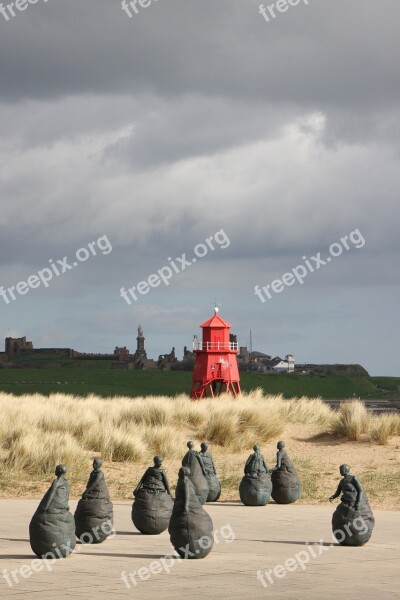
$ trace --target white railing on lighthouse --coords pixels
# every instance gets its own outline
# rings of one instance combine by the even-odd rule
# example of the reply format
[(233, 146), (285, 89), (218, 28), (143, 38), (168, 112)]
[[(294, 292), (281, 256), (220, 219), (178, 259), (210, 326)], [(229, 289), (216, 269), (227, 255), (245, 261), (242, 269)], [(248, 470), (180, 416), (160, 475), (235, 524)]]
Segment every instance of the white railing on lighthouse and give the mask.
[(203, 342), (199, 340), (193, 340), (193, 350), (219, 351), (238, 351), (238, 342)]

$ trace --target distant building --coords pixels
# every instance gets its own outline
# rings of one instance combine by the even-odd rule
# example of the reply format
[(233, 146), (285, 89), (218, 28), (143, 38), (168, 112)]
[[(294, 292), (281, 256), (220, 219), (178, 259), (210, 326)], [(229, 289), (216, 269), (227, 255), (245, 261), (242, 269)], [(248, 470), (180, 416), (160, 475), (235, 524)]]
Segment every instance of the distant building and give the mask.
[(285, 357), (285, 358), (288, 365), (288, 373), (294, 373), (295, 371), (295, 360), (293, 355), (289, 354)]
[(32, 342), (26, 340), (26, 337), (18, 338), (14, 338), (8, 337), (5, 341), (5, 353), (7, 356), (8, 360), (12, 360), (12, 359), (20, 354), (22, 350), (33, 350), (33, 346)]
[(250, 352), (249, 357), (251, 362), (258, 364), (266, 364), (271, 360), (271, 356), (265, 354), (261, 352), (253, 351), (254, 352)]
[[(7, 337), (5, 341), (5, 352), (0, 353), (0, 366), (13, 366), (14, 359), (23, 357), (25, 367), (38, 365), (34, 360), (30, 361), (31, 354), (48, 355), (50, 367), (60, 357), (82, 360), (112, 361), (111, 369), (147, 369), (180, 370), (185, 371), (192, 370), (195, 360), (195, 352), (184, 347), (182, 360), (178, 360), (174, 346), (170, 353), (162, 354), (158, 357), (158, 361), (147, 358), (143, 328), (139, 324), (136, 338), (137, 344), (135, 353), (131, 354), (129, 348), (116, 346), (113, 353), (108, 354), (102, 353), (82, 353), (69, 348), (34, 348), (33, 343), (24, 337), (17, 338)], [(273, 358), (269, 355), (255, 351), (251, 353), (245, 345), (239, 348), (237, 359), (240, 370), (252, 370), (264, 372), (272, 371), (293, 373), (295, 369), (294, 356), (289, 354), (284, 360), (277, 356)], [(237, 336), (229, 332), (229, 344), (233, 347), (238, 348)], [(193, 340), (193, 347), (198, 348), (200, 343), (196, 334)]]
[(121, 347), (116, 347), (114, 351), (114, 356), (119, 360), (124, 361), (128, 361), (129, 359), (129, 351), (126, 347), (120, 348)]
[(156, 369), (157, 367), (157, 362), (152, 359), (147, 359), (147, 354), (145, 348), (145, 339), (142, 326), (140, 324), (138, 327), (137, 344), (137, 348), (135, 353), (133, 356), (134, 368), (139, 370)]
[(184, 346), (183, 355), (183, 361), (194, 361), (194, 359), (195, 355), (193, 351), (189, 351), (187, 347), (188, 346)]
[(294, 355), (286, 355), (285, 360), (283, 360), (279, 357), (275, 357), (275, 358), (271, 360), (270, 367), (273, 371), (278, 372), (294, 373), (295, 369)]
[(250, 354), (247, 348), (248, 347), (240, 347), (239, 349), (239, 353), (238, 360), (246, 364), (249, 363), (250, 359)]
[(175, 352), (175, 347), (173, 347), (171, 352), (169, 354), (159, 355), (158, 362), (158, 367), (163, 370), (167, 370), (171, 368), (174, 364), (178, 362)]
[(133, 357), (135, 361), (141, 359), (147, 359), (147, 354), (145, 348), (145, 339), (142, 326), (140, 324), (138, 327), (138, 334), (136, 339), (137, 341), (137, 348), (135, 353)]
[(272, 357), (264, 353), (257, 351), (249, 352), (247, 346), (239, 348), (238, 362), (241, 370), (255, 370), (261, 372), (281, 372), (294, 373), (295, 367), (294, 356), (290, 354), (286, 355), (284, 360), (278, 356)]

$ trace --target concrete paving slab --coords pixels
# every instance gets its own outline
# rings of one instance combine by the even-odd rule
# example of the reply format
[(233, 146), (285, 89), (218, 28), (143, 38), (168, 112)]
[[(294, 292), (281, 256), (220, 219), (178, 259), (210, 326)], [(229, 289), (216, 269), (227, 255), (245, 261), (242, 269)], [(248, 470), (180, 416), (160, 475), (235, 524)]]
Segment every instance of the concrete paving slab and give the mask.
[[(40, 562), (42, 570), (35, 573), (31, 568), (36, 558), (31, 552), (28, 533), (29, 521), (38, 503), (30, 500), (0, 500), (0, 596), (11, 600), (65, 598), (107, 600), (111, 598), (160, 599), (244, 600), (264, 598), (306, 600), (344, 599), (358, 597), (368, 600), (400, 598), (399, 552), (400, 548), (400, 512), (375, 511), (376, 525), (370, 543), (360, 548), (339, 547), (332, 538), (331, 527), (332, 506), (280, 506), (272, 503), (265, 507), (247, 507), (234, 503), (218, 503), (206, 506), (213, 520), (217, 541), (210, 555), (202, 560), (161, 559), (172, 552), (167, 531), (159, 536), (144, 536), (135, 531), (130, 518), (131, 503), (114, 503), (116, 536), (100, 545), (90, 546), (78, 545), (75, 554), (66, 560)], [(71, 511), (75, 510), (76, 502), (71, 502)]]

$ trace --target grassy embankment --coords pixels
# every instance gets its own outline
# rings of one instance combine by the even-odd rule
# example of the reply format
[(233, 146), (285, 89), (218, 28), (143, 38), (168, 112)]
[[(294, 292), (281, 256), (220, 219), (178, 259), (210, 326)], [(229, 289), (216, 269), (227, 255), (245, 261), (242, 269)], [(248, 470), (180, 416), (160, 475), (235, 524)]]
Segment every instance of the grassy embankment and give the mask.
[[(157, 371), (127, 371), (111, 370), (109, 361), (73, 360), (60, 357), (52, 357), (53, 363), (60, 366), (52, 368), (0, 369), (0, 391), (18, 395), (39, 393), (45, 395), (58, 392), (82, 396), (93, 394), (105, 397), (115, 395), (137, 396), (150, 395), (172, 396), (189, 392), (191, 383), (191, 372)], [(325, 376), (296, 374), (292, 375), (268, 375), (256, 373), (241, 373), (241, 384), (243, 392), (249, 392), (254, 389), (261, 388), (265, 394), (281, 394), (286, 398), (304, 396), (331, 399), (359, 398), (390, 399), (400, 397), (400, 378), (355, 376)], [(49, 364), (50, 357), (43, 355), (30, 358), (31, 363), (40, 367)], [(17, 363), (23, 361), (18, 358)]]

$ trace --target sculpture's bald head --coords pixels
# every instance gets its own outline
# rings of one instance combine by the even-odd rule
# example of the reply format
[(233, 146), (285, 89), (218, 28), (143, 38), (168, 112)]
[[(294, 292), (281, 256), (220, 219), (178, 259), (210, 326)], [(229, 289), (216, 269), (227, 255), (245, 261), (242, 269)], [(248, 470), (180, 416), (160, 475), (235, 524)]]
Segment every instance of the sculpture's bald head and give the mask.
[(191, 451), (194, 447), (194, 445), (193, 441), (189, 441), (187, 442), (187, 446)]
[(340, 473), (342, 476), (346, 476), (350, 471), (350, 466), (346, 464), (342, 464), (339, 468)]
[(163, 459), (163, 458), (157, 455), (155, 457), (154, 455), (153, 461), (156, 468), (158, 468), (162, 465)]
[(56, 466), (55, 473), (56, 476), (59, 477), (66, 474), (67, 473), (67, 469), (66, 465), (62, 464), (60, 464)]
[(101, 458), (97, 457), (93, 460), (93, 467), (95, 470), (99, 470), (101, 467), (103, 463)]
[(179, 470), (178, 475), (179, 479), (184, 479), (184, 477), (189, 477), (190, 475), (190, 469), (187, 467), (181, 467)]

